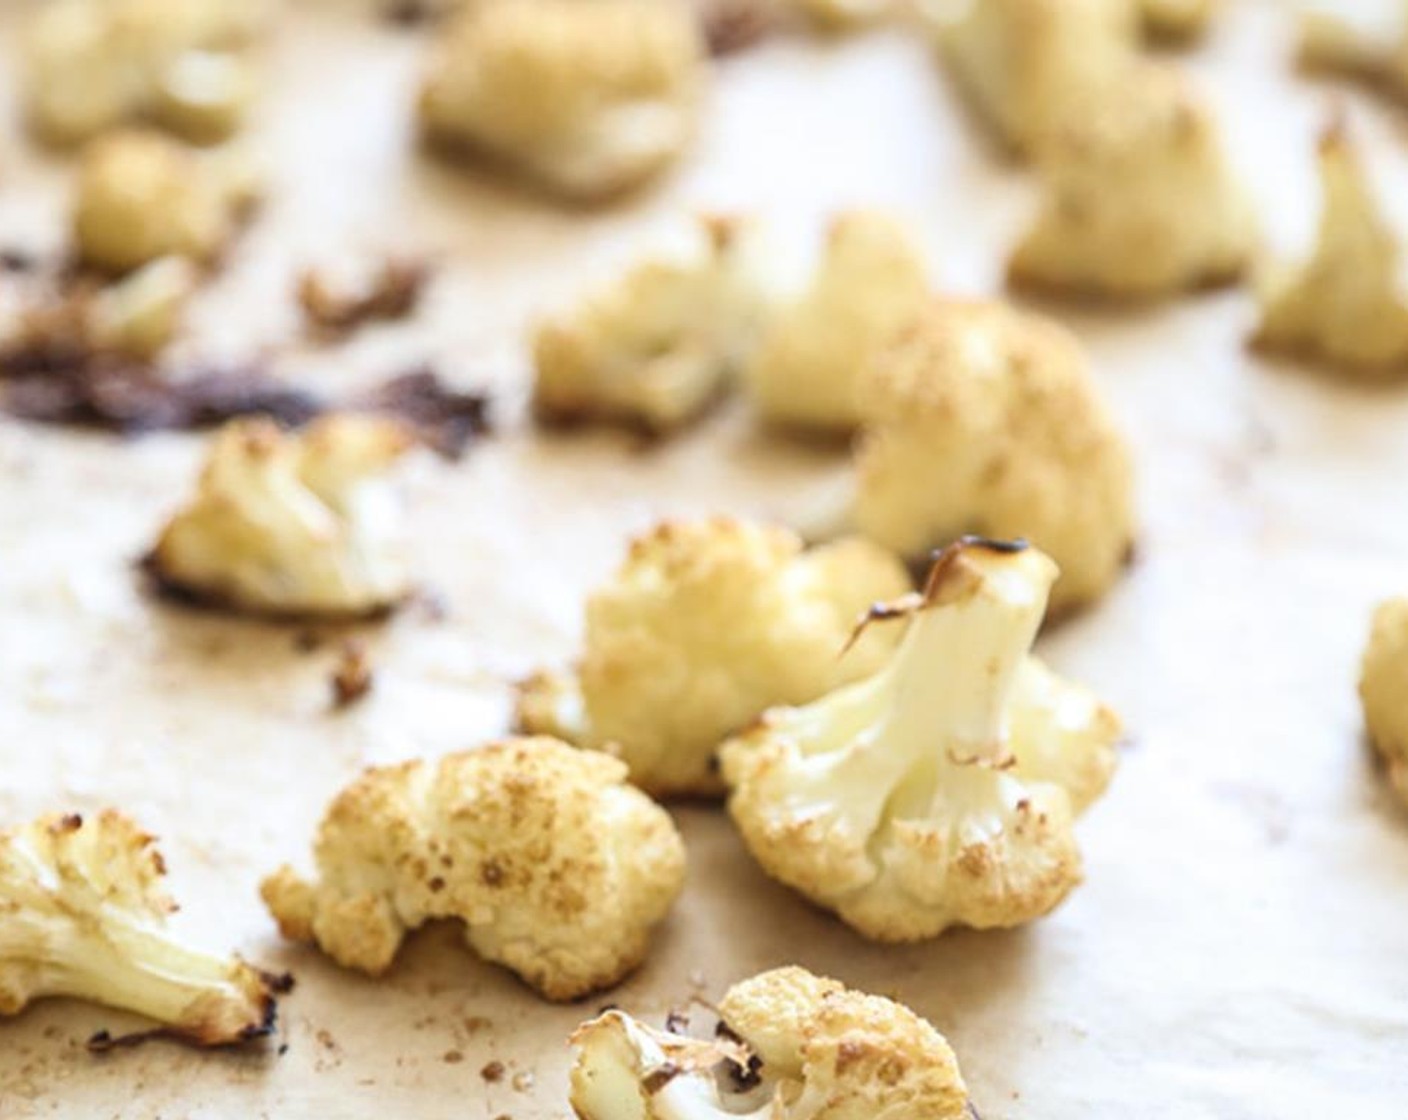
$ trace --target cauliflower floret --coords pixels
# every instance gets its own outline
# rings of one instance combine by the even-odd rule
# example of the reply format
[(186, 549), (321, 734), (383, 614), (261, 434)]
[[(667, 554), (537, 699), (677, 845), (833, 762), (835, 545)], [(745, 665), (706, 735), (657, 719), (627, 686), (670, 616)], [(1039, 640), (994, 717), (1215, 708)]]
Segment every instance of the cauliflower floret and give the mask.
[(460, 919), (469, 945), (483, 958), (506, 966), (551, 1000), (571, 1000), (617, 983), (643, 960), (653, 928), (664, 918), (682, 888), (685, 865), (683, 844), (668, 814), (625, 781), (626, 766), (602, 754), (578, 751), (548, 737), (508, 740), (427, 762), (369, 769), (334, 800), (319, 829), (315, 851), (319, 880), (309, 884), (286, 866), (263, 883), (262, 896), (286, 938), (315, 942), (340, 965), (378, 976), (389, 968), (407, 932), (432, 919)]
[(882, 997), (860, 993), (794, 966), (767, 972), (731, 987), (719, 1006), (720, 1023), (714, 1040), (706, 1041), (649, 1027), (613, 1009), (580, 1027), (570, 1040), (578, 1051), (571, 1078), (571, 1104), (580, 1120), (838, 1120), (958, 1120), (969, 1115), (967, 1090), (951, 1047), (936, 1029), (905, 1006)]
[(925, 264), (905, 232), (889, 219), (875, 213), (855, 212), (840, 216), (831, 227), (824, 254), (808, 291), (769, 326), (745, 372), (749, 392), (761, 415), (786, 424), (845, 432), (861, 422), (858, 394), (861, 372), (873, 355), (920, 313), (928, 294)]
[(384, 472), (412, 444), (409, 434), (394, 421), (339, 414), (316, 421), (302, 434), (286, 434), (266, 419), (231, 421), (215, 436), (194, 497), (166, 526), (146, 564), (164, 588), (198, 599), (252, 612), (283, 616), (360, 616), (378, 613), (399, 603), (410, 591), (399, 528), (399, 508)]
[(232, 236), (242, 209), (249, 203), (249, 185), (242, 179), (243, 169), (228, 159), (195, 153), (155, 132), (127, 131), (99, 139), (85, 152), (78, 179), (72, 224), (78, 253), (86, 264), (112, 272), (128, 272), (167, 255), (183, 256), (202, 263), (216, 256)]
[(97, 348), (110, 350), (139, 359), (151, 359), (169, 344), (178, 331), (185, 308), (196, 290), (199, 278), (196, 267), (185, 257), (171, 256), (158, 258), (99, 291), (85, 308), (85, 332)]
[[(109, 809), (90, 821), (77, 815), (44, 817), (25, 826), (0, 833), (0, 1015), (17, 1015), (34, 999), (59, 996), (83, 999), (146, 1016), (162, 1025), (143, 1037), (165, 1035), (203, 1046), (231, 1045), (271, 1034), (276, 1016), (275, 989), (288, 984), (262, 973), (237, 958), (210, 955), (173, 940), (165, 929), (167, 915), (177, 908), (159, 888), (165, 865), (151, 838), (125, 816)], [(112, 1044), (111, 1036), (105, 1032), (95, 1035), (92, 1045)]]
[(1134, 536), (1133, 488), (1128, 450), (1088, 376), (1086, 359), (1076, 339), (1059, 325), (994, 302), (945, 301), (933, 303), (913, 330), (868, 369), (863, 394), (868, 419), (856, 456), (858, 483), (854, 523), (863, 534), (914, 560), (968, 532), (996, 538), (1028, 538), (1054, 556), (1063, 573), (1052, 603), (1058, 613), (1095, 600), (1114, 582), (1128, 557)]
[(773, 704), (806, 702), (843, 683), (873, 673), (894, 646), (890, 633), (872, 632), (841, 656), (858, 617), (875, 601), (906, 592), (911, 585), (900, 561), (877, 546), (853, 538), (804, 552), (800, 537), (783, 528), (717, 518), (695, 522), (665, 522), (632, 542), (626, 561), (610, 583), (596, 591), (587, 603), (584, 652), (573, 674), (540, 673), (522, 685), (517, 716), (521, 730), (553, 734), (587, 748), (612, 751), (629, 765), (633, 782), (657, 796), (715, 796), (724, 792), (715, 761), (717, 745)]
[(949, 67), (976, 109), (1010, 146), (1023, 155), (1035, 151), (1068, 117), (1070, 108), (1094, 87), (1104, 89), (1111, 73), (1122, 72), (1136, 53), (1137, 35), (1131, 0), (973, 0), (959, 19), (939, 27), (940, 42)]
[(1361, 372), (1401, 373), (1408, 364), (1408, 304), (1400, 285), (1401, 254), (1397, 238), (1384, 219), (1367, 176), (1342, 125), (1337, 123), (1322, 138), (1319, 151), (1323, 204), (1316, 246), (1312, 257), (1299, 268), (1280, 269), (1271, 275), (1261, 295), (1261, 320), (1252, 342), (1269, 349), (1306, 353)]
[(240, 125), (253, 93), (253, 73), (246, 49), (268, 26), (274, 5), (258, 0), (59, 0), (37, 11), (25, 44), (25, 96), (31, 124), (45, 139), (57, 143), (76, 143), (124, 122), (147, 117), (191, 139), (206, 142), (223, 138)]
[(1408, 804), (1408, 599), (1396, 599), (1381, 604), (1374, 615), (1372, 631), (1363, 659), (1359, 687), (1369, 738), (1384, 762), (1391, 785), (1401, 798)]
[(588, 199), (614, 194), (643, 182), (677, 159), (694, 132), (706, 65), (706, 49), (689, 5), (655, 0), (538, 0), (534, 3), (488, 0), (469, 6), (450, 22), (433, 56), (421, 96), (420, 116), (431, 138), (485, 152), (560, 195)]
[(1019, 925), (1052, 911), (1081, 880), (1081, 863), (1072, 828), (1075, 804), (1098, 797), (1111, 773), (1119, 722), (1106, 708), (1032, 661), (1029, 654), (1057, 569), (1048, 557), (1028, 546), (966, 541), (946, 549), (933, 568), (926, 590), (877, 614), (908, 619), (903, 641), (884, 670), (804, 707), (772, 709), (756, 726), (720, 749), (724, 773), (732, 791), (728, 809), (764, 871), (832, 910), (867, 937), (885, 942), (929, 938), (956, 924), (985, 928)]
[(1216, 10), (1217, 0), (1138, 0), (1139, 12), (1146, 33), (1155, 38), (1183, 41), (1198, 37), (1206, 31)]
[(747, 231), (728, 219), (704, 219), (696, 237), (667, 256), (645, 259), (612, 285), (588, 297), (571, 315), (539, 324), (533, 338), (535, 377), (533, 402), (536, 415), (546, 422), (562, 422), (594, 418), (635, 423), (652, 432), (672, 430), (697, 417), (722, 394), (749, 350), (766, 302), (751, 273)]
[(1146, 63), (1131, 68), (1124, 83), (1107, 88), (1075, 109), (1043, 147), (1038, 164), (1045, 194), (1034, 222), (1016, 248), (1009, 264), (1009, 278), (1014, 284), (1104, 298), (1150, 299), (1236, 280), (1245, 268), (1255, 236), (1251, 209), (1226, 160), (1215, 120), (1175, 69)]

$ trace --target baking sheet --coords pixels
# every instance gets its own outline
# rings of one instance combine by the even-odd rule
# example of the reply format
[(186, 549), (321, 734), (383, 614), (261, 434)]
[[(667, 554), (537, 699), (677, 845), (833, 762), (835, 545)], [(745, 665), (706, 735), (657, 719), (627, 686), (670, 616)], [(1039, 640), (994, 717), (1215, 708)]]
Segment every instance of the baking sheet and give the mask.
[[(605, 211), (565, 213), (418, 154), (406, 126), (422, 37), (382, 26), (361, 7), (297, 4), (280, 33), (255, 137), (273, 169), (271, 200), (197, 315), (203, 349), (280, 342), (296, 330), (287, 284), (295, 266), (348, 250), (424, 246), (441, 253), (446, 267), (416, 323), (367, 331), (344, 349), (300, 354), (298, 375), (317, 387), (358, 383), (428, 357), (456, 378), (497, 387), (502, 432), (456, 466), (422, 458), (405, 479), (420, 563), (449, 615), (413, 610), (367, 633), (378, 672), (373, 696), (345, 714), (327, 711), (334, 646), (300, 652), (295, 631), (171, 609), (141, 596), (129, 566), (186, 488), (201, 451), (196, 437), (165, 434), (134, 442), (0, 423), (0, 819), (118, 804), (161, 835), (186, 932), (298, 975), (274, 1047), (245, 1054), (198, 1054), (162, 1043), (95, 1059), (82, 1040), (123, 1017), (85, 1005), (49, 1002), (0, 1027), (0, 1117), (284, 1117), (565, 1117), (566, 1034), (606, 1000), (655, 1018), (766, 967), (792, 962), (907, 1001), (948, 1034), (986, 1120), (1403, 1118), (1408, 1107), (1408, 812), (1391, 802), (1363, 747), (1353, 681), (1372, 602), (1408, 588), (1408, 391), (1356, 389), (1249, 358), (1240, 345), (1253, 313), (1246, 295), (1231, 291), (1127, 315), (1058, 309), (1090, 345), (1097, 375), (1136, 449), (1143, 515), (1138, 564), (1105, 604), (1042, 639), (1042, 653), (1123, 711), (1132, 739), (1110, 793), (1079, 826), (1089, 880), (1052, 918), (1010, 934), (961, 932), (905, 949), (870, 946), (759, 874), (719, 811), (678, 809), (692, 864), (688, 888), (643, 971), (618, 990), (581, 1006), (553, 1007), (461, 949), (451, 928), (416, 936), (389, 978), (371, 983), (279, 941), (255, 894), (259, 878), (282, 861), (303, 859), (325, 800), (365, 764), (470, 747), (505, 729), (513, 678), (573, 653), (583, 595), (615, 566), (626, 536), (660, 516), (719, 510), (805, 522), (846, 477), (843, 454), (788, 444), (727, 409), (684, 438), (650, 449), (617, 434), (543, 437), (523, 424), (523, 324), (564, 299), (686, 208), (749, 206), (799, 243), (837, 206), (888, 206), (915, 224), (946, 290), (989, 291), (1032, 198), (1026, 177), (995, 158), (918, 42), (887, 31), (836, 44), (780, 41), (722, 64), (699, 149), (661, 189)], [(1207, 82), (1274, 240), (1303, 237), (1314, 211), (1311, 142), (1332, 92), (1289, 73), (1284, 22), (1272, 4), (1233, 0), (1213, 40), (1186, 60)], [(0, 236), (6, 244), (58, 245), (69, 165), (25, 145), (7, 101), (0, 122)], [(1403, 118), (1351, 93), (1355, 115), (1388, 175), (1402, 187)], [(0, 9), (0, 48), (10, 49), (26, 4)], [(496, 1084), (480, 1076), (491, 1060), (508, 1067)]]

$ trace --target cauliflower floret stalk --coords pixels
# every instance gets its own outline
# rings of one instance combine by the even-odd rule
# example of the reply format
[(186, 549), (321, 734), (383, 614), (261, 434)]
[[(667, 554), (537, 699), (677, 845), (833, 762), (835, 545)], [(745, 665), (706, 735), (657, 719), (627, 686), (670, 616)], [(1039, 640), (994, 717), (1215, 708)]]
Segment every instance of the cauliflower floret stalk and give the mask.
[(89, 1044), (96, 1050), (155, 1036), (169, 1036), (201, 1046), (233, 1045), (270, 1034), (275, 1023), (277, 990), (287, 990), (288, 979), (271, 977), (235, 957), (213, 955), (176, 942), (164, 928), (167, 915), (177, 908), (159, 889), (165, 866), (150, 837), (119, 812), (107, 811), (90, 821), (76, 815), (47, 817), (0, 835), (0, 1015), (18, 1015), (33, 999), (58, 996), (84, 999), (143, 1015), (162, 1024), (158, 1029), (119, 1039), (100, 1031)]
[(718, 1006), (721, 1019), (713, 1040), (698, 1040), (673, 1031), (657, 1031), (616, 1010), (580, 1026), (571, 1041), (579, 1053), (572, 1074), (571, 1104), (580, 1120), (806, 1120), (950, 1120), (969, 1115), (966, 1089), (953, 1052), (941, 1034), (909, 1009), (890, 1000), (845, 989), (841, 984), (794, 967), (775, 970), (733, 986)]
[(1028, 656), (1057, 570), (1050, 558), (1028, 546), (969, 539), (948, 548), (934, 564), (925, 592), (874, 611), (875, 619), (905, 617), (908, 627), (890, 665), (868, 680), (843, 688), (808, 706), (772, 710), (754, 728), (722, 748), (724, 774), (733, 791), (728, 808), (764, 870), (836, 912), (864, 935), (881, 941), (908, 941), (934, 936), (956, 923), (979, 928), (1016, 926), (1050, 912), (1080, 882), (1082, 868), (1072, 829), (1073, 812), (1102, 792), (1112, 768), (1119, 721), (1086, 693), (1063, 682)]

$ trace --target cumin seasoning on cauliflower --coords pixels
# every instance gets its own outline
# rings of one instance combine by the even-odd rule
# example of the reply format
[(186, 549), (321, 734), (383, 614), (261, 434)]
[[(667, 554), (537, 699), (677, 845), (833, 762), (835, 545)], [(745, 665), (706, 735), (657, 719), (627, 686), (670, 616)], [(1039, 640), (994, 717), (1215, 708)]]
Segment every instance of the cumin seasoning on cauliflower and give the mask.
[(263, 882), (262, 896), (285, 937), (314, 943), (341, 965), (377, 976), (387, 971), (408, 932), (433, 919), (459, 919), (467, 942), (482, 958), (509, 968), (550, 1000), (570, 1000), (616, 984), (643, 961), (654, 928), (662, 921), (682, 888), (685, 866), (684, 847), (668, 814), (625, 781), (627, 768), (617, 760), (544, 737), (507, 740), (440, 759), (369, 769), (334, 799), (319, 828), (315, 846), (316, 878), (308, 881), (286, 866)]
[(666, 522), (633, 541), (618, 574), (588, 599), (583, 654), (573, 673), (540, 673), (522, 686), (517, 717), (521, 730), (553, 734), (584, 747), (610, 751), (628, 763), (633, 782), (659, 796), (717, 796), (723, 788), (714, 757), (718, 744), (773, 704), (804, 702), (877, 669), (891, 648), (891, 634), (876, 630), (841, 656), (858, 617), (875, 601), (903, 594), (911, 585), (900, 561), (880, 547), (858, 540), (846, 540), (808, 550), (790, 530), (719, 517), (695, 522)]
[(930, 938), (957, 924), (981, 928), (1020, 926), (1056, 907), (1081, 880), (1081, 863), (1072, 826), (1075, 813), (1102, 793), (1113, 771), (1120, 720), (1090, 694), (1052, 674), (1029, 654), (1057, 571), (1050, 558), (1028, 546), (966, 540), (949, 548), (937, 559), (925, 590), (879, 614), (906, 619), (902, 642), (883, 670), (803, 707), (776, 708), (721, 750), (732, 817), (763, 870), (830, 910), (867, 937), (884, 942)]
[(658, 1031), (615, 1009), (581, 1026), (571, 1039), (578, 1055), (571, 1076), (571, 1104), (579, 1120), (805, 1120), (958, 1120), (969, 1115), (967, 1090), (951, 1047), (934, 1027), (905, 1006), (882, 997), (860, 993), (794, 966), (767, 972), (731, 987), (718, 1006), (721, 1022), (713, 1040), (698, 1040), (670, 1030)]

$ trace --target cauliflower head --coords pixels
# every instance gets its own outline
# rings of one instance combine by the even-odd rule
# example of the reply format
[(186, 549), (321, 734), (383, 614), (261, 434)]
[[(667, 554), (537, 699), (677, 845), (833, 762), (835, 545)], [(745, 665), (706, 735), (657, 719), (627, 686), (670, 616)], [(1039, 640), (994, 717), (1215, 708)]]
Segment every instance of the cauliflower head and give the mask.
[(648, 0), (598, 0), (588, 5), (572, 0), (491, 0), (466, 6), (447, 27), (434, 52), (421, 94), (420, 117), (430, 138), (480, 152), (516, 170), (548, 190), (570, 198), (591, 199), (619, 193), (655, 175), (679, 157), (694, 133), (707, 61), (707, 50), (689, 5)]
[(845, 432), (855, 428), (862, 418), (858, 394), (863, 370), (873, 356), (919, 314), (927, 299), (928, 285), (924, 261), (904, 231), (889, 219), (876, 213), (854, 212), (842, 215), (832, 224), (822, 259), (809, 288), (794, 305), (779, 313), (767, 329), (745, 372), (747, 388), (756, 407), (764, 417), (787, 425)]
[[(17, 1015), (33, 1000), (48, 997), (77, 998), (140, 1014), (161, 1025), (142, 1037), (164, 1035), (202, 1046), (231, 1045), (271, 1034), (276, 1016), (275, 988), (287, 985), (236, 958), (212, 955), (175, 941), (165, 929), (167, 915), (177, 907), (160, 889), (165, 866), (152, 838), (120, 812), (109, 810), (93, 818), (52, 815), (0, 834), (0, 1015)], [(112, 1041), (106, 1033), (98, 1034), (92, 1045)]]
[(1003, 539), (1028, 538), (1055, 558), (1062, 572), (1052, 603), (1058, 613), (1091, 602), (1113, 585), (1131, 551), (1134, 534), (1132, 469), (1127, 448), (1089, 378), (1086, 359), (1077, 340), (1058, 324), (995, 302), (943, 300), (930, 305), (916, 326), (869, 368), (863, 391), (867, 420), (857, 452), (856, 526), (865, 536), (915, 560), (967, 533)]
[(534, 410), (540, 420), (557, 423), (593, 419), (632, 423), (657, 434), (679, 427), (700, 415), (721, 396), (752, 346), (766, 301), (753, 275), (747, 231), (733, 220), (712, 218), (700, 221), (696, 236), (667, 255), (643, 260), (612, 285), (591, 295), (570, 314), (541, 323), (533, 334)]
[(285, 433), (265, 419), (235, 420), (217, 432), (192, 500), (168, 522), (146, 564), (162, 587), (197, 599), (253, 613), (280, 616), (366, 616), (391, 608), (409, 593), (397, 499), (384, 473), (411, 444), (410, 435), (395, 422), (366, 416), (334, 415), (316, 421), (300, 434)]
[(955, 1120), (969, 1116), (967, 1091), (955, 1055), (942, 1034), (907, 1007), (883, 997), (860, 993), (795, 966), (767, 972), (732, 986), (719, 1005), (720, 1022), (714, 1040), (701, 1040), (668, 1030), (657, 1031), (615, 1009), (583, 1025), (571, 1037), (578, 1054), (571, 1076), (571, 1104), (579, 1120), (807, 1120)]
[(1104, 88), (1109, 74), (1123, 70), (1137, 48), (1137, 32), (1131, 0), (972, 0), (959, 18), (939, 27), (940, 45), (950, 71), (976, 110), (1002, 139), (1020, 154), (1031, 154), (1068, 119), (1072, 105), (1081, 102), (1092, 87)]
[(1145, 32), (1157, 39), (1185, 41), (1201, 36), (1207, 29), (1216, 11), (1218, 0), (1138, 0), (1139, 13)]
[(984, 928), (1017, 926), (1050, 912), (1081, 881), (1081, 863), (1071, 824), (1077, 807), (1101, 794), (1113, 768), (1119, 720), (1087, 693), (1057, 678), (1029, 656), (1057, 567), (1036, 548), (972, 540), (953, 545), (937, 559), (924, 592), (878, 613), (907, 620), (903, 641), (884, 670), (806, 706), (776, 709), (720, 750), (732, 817), (764, 871), (831, 910), (869, 939), (909, 942), (934, 936), (955, 924)]
[(592, 594), (587, 603), (584, 650), (574, 674), (538, 674), (521, 687), (517, 722), (524, 731), (553, 734), (587, 748), (611, 751), (629, 764), (632, 781), (657, 796), (716, 796), (724, 792), (714, 756), (719, 743), (775, 704), (805, 702), (876, 670), (894, 646), (892, 634), (876, 630), (843, 654), (857, 619), (874, 601), (905, 593), (911, 583), (899, 560), (880, 547), (853, 538), (806, 551), (799, 537), (787, 529), (721, 518), (691, 522), (665, 522), (632, 542), (626, 559), (612, 581)]
[(506, 966), (550, 1000), (571, 1000), (617, 983), (644, 960), (650, 938), (682, 889), (685, 866), (684, 846), (668, 814), (625, 781), (626, 767), (615, 759), (542, 737), (507, 740), (438, 760), (368, 770), (334, 799), (319, 828), (315, 848), (318, 879), (309, 883), (286, 866), (264, 882), (261, 893), (286, 938), (315, 942), (340, 965), (377, 976), (389, 968), (407, 932), (437, 918), (462, 920), (467, 942), (482, 958)]
[(1375, 613), (1370, 638), (1362, 662), (1359, 690), (1369, 737), (1385, 765), (1391, 786), (1404, 802), (1408, 804), (1408, 599), (1394, 599), (1381, 604)]
[(1043, 147), (1037, 164), (1044, 192), (1036, 217), (1009, 259), (1009, 280), (1017, 285), (1081, 296), (1116, 299), (1152, 299), (1233, 281), (1243, 273), (1254, 243), (1254, 223), (1249, 203), (1228, 165), (1214, 117), (1177, 70), (1147, 62), (1130, 67), (1121, 83), (1109, 85), (1080, 104)]
[(1267, 349), (1303, 353), (1364, 374), (1401, 374), (1408, 365), (1408, 301), (1400, 287), (1401, 251), (1397, 237), (1383, 216), (1371, 185), (1342, 124), (1337, 122), (1324, 134), (1318, 147), (1323, 206), (1314, 253), (1302, 266), (1272, 272), (1261, 294), (1261, 320), (1252, 342)]

